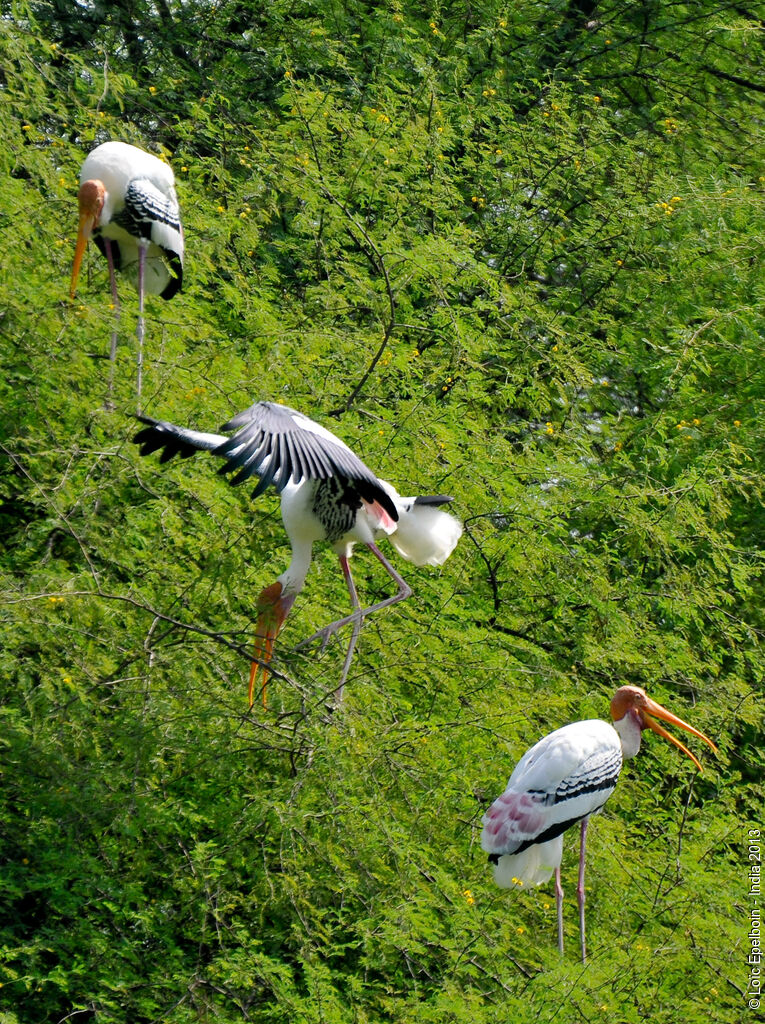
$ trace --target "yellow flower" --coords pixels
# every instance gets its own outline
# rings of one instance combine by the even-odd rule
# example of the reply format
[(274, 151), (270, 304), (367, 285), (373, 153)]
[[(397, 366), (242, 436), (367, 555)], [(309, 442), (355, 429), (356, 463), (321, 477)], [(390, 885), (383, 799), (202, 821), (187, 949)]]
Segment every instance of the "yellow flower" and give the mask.
[(733, 425), (738, 428), (739, 427), (741, 426), (741, 421), (737, 419), (733, 421)]
[(463, 891), (463, 896), (464, 896), (468, 905), (474, 905), (475, 901), (471, 891), (467, 889)]
[(616, 265), (620, 267), (623, 265), (623, 260), (619, 259), (616, 260)]
[(22, 126), (22, 130), (25, 131), (30, 131), (32, 130), (32, 126), (28, 124), (23, 124)]
[(217, 210), (217, 212), (222, 213), (226, 212), (225, 211), (225, 207), (221, 205), (218, 205)]
[(593, 96), (594, 103), (600, 103), (601, 101), (601, 97), (598, 95)]
[(149, 86), (149, 90), (150, 94), (154, 95), (157, 91), (156, 87), (152, 85), (153, 86)]
[(614, 446), (614, 450), (618, 451), (622, 450), (623, 444), (621, 441), (617, 441)]
[(525, 929), (521, 926), (520, 925), (517, 929), (517, 932), (519, 935), (524, 933)]

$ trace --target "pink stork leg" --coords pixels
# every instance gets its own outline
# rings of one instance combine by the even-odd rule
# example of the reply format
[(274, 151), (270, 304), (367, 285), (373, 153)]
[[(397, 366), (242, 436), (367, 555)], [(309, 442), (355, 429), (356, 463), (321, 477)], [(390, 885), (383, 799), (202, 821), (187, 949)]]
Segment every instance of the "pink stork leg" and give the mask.
[(586, 835), (588, 823), (588, 818), (584, 818), (581, 823), (580, 857), (579, 872), (577, 891), (579, 909), (582, 964), (586, 963), (585, 920), (585, 889), (584, 885), (585, 869), (585, 861)]
[[(362, 620), (372, 614), (411, 596), (412, 590), (406, 582), (397, 572), (373, 542), (367, 545), (375, 555), (398, 586), (397, 593), (373, 605), (363, 609), (359, 608), (355, 587), (350, 579), (349, 587), (352, 603), (355, 596), (355, 609), (353, 613), (329, 624), (299, 643), (296, 650), (309, 645), (317, 640), (322, 640), (321, 650), (325, 647), (331, 635), (346, 624), (355, 623), (355, 628), (346, 658), (344, 669), (343, 683), (347, 672)], [(350, 578), (350, 569), (346, 561), (343, 571), (347, 582)]]
[(144, 313), (144, 277), (146, 253), (149, 242), (139, 238), (138, 295), (139, 299), (137, 333), (138, 344), (137, 367), (137, 411), (141, 412), (142, 375), (143, 371), (143, 349), (145, 332)]
[[(361, 627), (361, 617), (358, 615), (353, 621), (353, 629), (346, 655), (339, 684), (336, 690), (336, 702), (339, 706), (342, 701), (344, 687)], [(349, 559), (344, 555), (340, 555), (339, 559), (349, 592), (352, 606), (357, 613), (361, 612), (361, 608), (357, 592), (350, 568)]]
[(564, 894), (561, 884), (561, 875), (559, 864), (555, 869), (555, 888), (558, 932), (558, 945), (559, 951), (562, 955), (564, 951), (563, 934), (563, 898)]
[(108, 264), (112, 301), (115, 317), (111, 337), (109, 358), (110, 363), (107, 406), (111, 408), (114, 383), (114, 376), (120, 314), (120, 307), (113, 256), (110, 240), (107, 238), (103, 239)]

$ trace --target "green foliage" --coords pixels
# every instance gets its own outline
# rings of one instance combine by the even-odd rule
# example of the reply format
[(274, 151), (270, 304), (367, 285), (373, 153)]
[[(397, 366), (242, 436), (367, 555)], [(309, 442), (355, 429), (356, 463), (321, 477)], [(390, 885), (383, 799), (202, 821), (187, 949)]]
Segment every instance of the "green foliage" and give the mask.
[[(763, 288), (762, 23), (756, 11), (709, 4), (440, 4), (424, 11), (359, 3), (56, 3), (4, 2), (0, 30), (0, 311), (2, 671), (0, 1022), (359, 1022), (739, 1022), (745, 1009), (746, 831), (762, 807)], [(202, 458), (161, 468), (130, 445), (135, 405), (135, 301), (123, 282), (116, 367), (106, 357), (114, 322), (104, 261), (89, 251), (76, 303), (67, 302), (78, 168), (90, 147), (116, 137), (164, 155), (175, 169), (189, 247), (183, 294), (168, 304), (149, 298), (143, 408), (170, 420), (210, 429), (259, 397), (285, 401), (327, 424), (404, 493), (452, 492), (467, 533), (442, 570), (403, 568), (416, 596), (365, 624), (340, 713), (327, 711), (344, 656), (342, 635), (322, 653), (294, 645), (345, 607), (347, 595), (332, 552), (319, 550), (307, 586), (279, 641), (270, 710), (245, 711), (254, 597), (289, 559), (276, 499), (229, 489)], [(566, 900), (566, 957), (558, 958), (551, 887), (516, 894), (495, 890), (478, 842), (481, 815), (524, 750), (546, 732), (573, 719), (605, 716), (609, 694), (624, 681), (642, 685), (720, 743), (701, 777), (654, 736), (591, 828), (588, 880), (589, 965), (577, 963), (574, 899)], [(363, 597), (379, 600), (388, 582), (362, 552), (353, 565)], [(563, 864), (572, 897), (576, 842), (569, 838)]]

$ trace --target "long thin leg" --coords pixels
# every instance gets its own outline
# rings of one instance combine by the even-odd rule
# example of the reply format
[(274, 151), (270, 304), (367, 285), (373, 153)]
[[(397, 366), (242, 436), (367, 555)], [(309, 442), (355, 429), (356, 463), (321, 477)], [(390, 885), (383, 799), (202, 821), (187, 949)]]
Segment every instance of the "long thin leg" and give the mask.
[(149, 243), (139, 239), (138, 295), (139, 299), (137, 331), (138, 345), (137, 368), (137, 410), (141, 411), (142, 376), (143, 370), (143, 349), (145, 332), (144, 315), (144, 275), (146, 252)]
[(350, 623), (356, 622), (360, 624), (363, 619), (372, 614), (411, 596), (412, 590), (406, 582), (396, 571), (375, 544), (369, 542), (368, 546), (385, 568), (398, 587), (397, 593), (369, 607), (355, 611), (351, 614), (333, 622), (319, 630), (298, 644), (296, 650), (308, 645), (320, 639), (324, 647), (330, 636), (340, 628)]
[(581, 823), (580, 858), (578, 883), (577, 888), (577, 893), (579, 909), (582, 964), (586, 963), (585, 919), (585, 890), (584, 886), (585, 866), (586, 835), (588, 823), (588, 819), (584, 818)]
[(555, 888), (558, 930), (558, 945), (559, 951), (562, 955), (564, 950), (563, 937), (563, 898), (564, 894), (561, 884), (561, 877), (560, 866), (555, 867)]
[(348, 558), (340, 554), (339, 559), (349, 592), (352, 606), (357, 614), (353, 624), (353, 631), (346, 655), (339, 684), (336, 690), (336, 702), (338, 706), (342, 703), (344, 687), (361, 627), (361, 608), (356, 588), (352, 576)]
[(114, 384), (114, 377), (119, 325), (120, 321), (120, 307), (111, 242), (107, 237), (103, 239), (109, 270), (109, 275), (114, 316), (114, 324), (111, 335), (109, 359), (110, 359), (107, 405), (108, 409), (113, 407), (112, 399)]

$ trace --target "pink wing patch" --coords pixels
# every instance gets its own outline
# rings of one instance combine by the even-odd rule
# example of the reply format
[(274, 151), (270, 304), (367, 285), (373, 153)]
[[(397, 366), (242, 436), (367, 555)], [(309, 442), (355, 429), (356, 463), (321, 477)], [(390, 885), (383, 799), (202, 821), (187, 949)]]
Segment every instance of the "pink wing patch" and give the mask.
[(381, 529), (390, 534), (396, 530), (397, 525), (388, 512), (377, 502), (371, 502), (363, 501), (365, 509), (368, 515), (372, 520), (375, 529)]
[(498, 798), (484, 815), (481, 842), (482, 848), (489, 853), (511, 853), (522, 841), (532, 838), (541, 832), (545, 823), (545, 816), (543, 807), (537, 800), (527, 794), (508, 791)]

